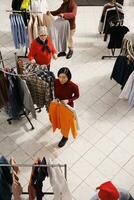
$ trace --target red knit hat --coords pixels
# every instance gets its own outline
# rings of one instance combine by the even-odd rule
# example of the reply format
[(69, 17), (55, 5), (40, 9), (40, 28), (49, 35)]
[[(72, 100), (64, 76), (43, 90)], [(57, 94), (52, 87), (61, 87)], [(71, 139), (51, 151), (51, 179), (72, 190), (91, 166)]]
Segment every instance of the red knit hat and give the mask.
[(99, 198), (102, 200), (118, 200), (119, 198), (119, 193), (115, 186), (113, 185), (111, 181), (107, 181), (109, 182), (106, 182), (102, 184), (98, 187), (95, 189), (99, 189), (100, 191), (98, 193)]

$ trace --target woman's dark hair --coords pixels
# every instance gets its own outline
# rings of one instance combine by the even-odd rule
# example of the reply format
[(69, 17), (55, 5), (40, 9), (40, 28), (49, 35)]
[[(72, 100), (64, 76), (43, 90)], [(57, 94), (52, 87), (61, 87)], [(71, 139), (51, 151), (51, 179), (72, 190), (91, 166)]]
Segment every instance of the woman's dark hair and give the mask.
[(67, 76), (69, 82), (71, 80), (72, 76), (71, 72), (70, 72), (69, 68), (65, 67), (62, 67), (58, 72), (57, 76), (58, 75), (59, 78), (59, 75), (63, 73), (64, 74)]

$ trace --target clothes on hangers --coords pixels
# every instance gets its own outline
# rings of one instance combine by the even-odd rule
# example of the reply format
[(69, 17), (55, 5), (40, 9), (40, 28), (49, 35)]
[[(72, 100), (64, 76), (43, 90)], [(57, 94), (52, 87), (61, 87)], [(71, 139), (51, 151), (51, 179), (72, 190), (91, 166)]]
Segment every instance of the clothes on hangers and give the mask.
[(37, 106), (37, 107), (42, 108), (45, 106), (46, 108), (46, 110), (48, 110), (48, 106), (49, 106), (51, 100), (50, 91), (49, 84), (37, 76), (31, 76), (27, 78), (26, 82), (31, 94), (34, 104), (38, 105)]
[(121, 48), (122, 44), (122, 42), (124, 35), (130, 30), (125, 26), (117, 25), (113, 25), (115, 26), (110, 27), (107, 33), (108, 34), (110, 34), (110, 39), (108, 45), (108, 49), (112, 49)]
[(121, 20), (122, 22), (124, 18), (124, 14), (123, 10), (117, 7), (118, 8), (112, 7), (114, 8), (107, 9), (105, 16), (104, 21), (102, 32), (106, 34), (107, 34), (108, 30), (109, 31), (111, 21), (112, 22), (119, 22), (119, 20), (121, 24)]
[(48, 28), (52, 26), (55, 20), (53, 16), (51, 14), (47, 15), (48, 14), (43, 14), (43, 21), (42, 25), (47, 27)]
[(9, 85), (8, 92), (9, 100), (9, 104), (11, 107), (12, 116), (14, 119), (18, 118), (20, 114), (23, 110), (24, 106), (23, 105), (23, 101), (21, 97), (20, 89), (19, 84), (19, 79), (18, 77), (10, 76), (11, 75), (7, 76), (8, 81)]
[[(66, 200), (72, 200), (72, 195), (70, 191), (66, 180), (64, 176), (60, 167), (48, 167), (47, 169), (48, 175), (50, 179), (50, 183), (52, 187), (54, 193), (54, 197), (53, 200), (61, 200), (59, 199)], [(48, 165), (53, 164), (54, 164), (54, 163), (51, 158), (46, 156), (46, 161)]]
[(48, 5), (46, 0), (32, 0), (31, 3), (31, 10), (34, 12), (40, 12), (45, 13), (49, 10)]
[[(29, 195), (29, 200), (34, 200), (36, 198), (38, 200), (42, 200), (43, 196), (44, 196), (42, 190), (43, 185), (43, 181), (44, 181), (46, 177), (48, 177), (47, 167), (33, 167), (32, 170), (30, 180), (28, 187)], [(48, 164), (46, 162), (46, 160), (44, 156), (41, 162), (41, 159), (38, 158), (35, 162), (34, 164), (40, 164), (44, 165)]]
[(120, 9), (122, 9), (122, 5), (121, 4), (116, 2), (116, 4), (114, 4), (111, 2), (107, 3), (106, 3), (103, 8), (103, 9), (99, 23), (98, 29), (99, 33), (102, 33), (103, 29), (104, 22), (106, 13), (108, 9), (116, 7), (115, 6), (115, 5)]
[[(49, 166), (51, 167), (33, 167), (32, 169), (31, 176), (28, 188), (29, 194), (29, 200), (35, 200), (36, 197), (37, 199), (38, 200), (42, 200), (44, 195), (43, 196), (42, 189), (43, 183), (47, 176), (48, 177), (50, 178), (50, 183), (52, 187), (54, 194), (53, 200), (61, 200), (59, 199), (66, 200), (72, 200), (72, 196), (69, 190), (67, 182), (64, 176), (60, 167), (53, 167)], [(42, 164), (53, 165), (55, 164), (52, 160), (51, 158), (45, 156), (44, 158), (43, 156), (42, 162), (40, 158), (37, 159), (34, 164)]]
[(28, 10), (28, 9), (30, 5), (30, 1), (32, 0), (23, 0), (21, 4), (20, 10), (24, 10), (22, 9), (27, 10)]
[(59, 102), (54, 102), (54, 101), (50, 103), (49, 110), (49, 114), (50, 120), (52, 124), (53, 130), (54, 133), (57, 128), (61, 130), (61, 132), (65, 138), (68, 138), (69, 132), (70, 130), (70, 128), (74, 139), (75, 137), (76, 139), (77, 134), (77, 130), (76, 119), (72, 111), (68, 109), (65, 105)]
[(19, 82), (20, 80), (20, 86), (21, 96), (23, 100), (23, 104), (25, 108), (26, 112), (26, 114), (29, 114), (31, 112), (33, 118), (36, 119), (36, 114), (33, 101), (32, 97), (27, 85), (25, 80), (20, 79)]
[(70, 33), (70, 25), (68, 20), (64, 20), (66, 19), (59, 17), (61, 18), (59, 18), (54, 21), (53, 22), (48, 28), (48, 33), (50, 36), (57, 51), (60, 52), (66, 52), (67, 50), (68, 44), (68, 40)]
[(13, 13), (15, 14), (10, 14), (10, 18), (9, 16), (10, 20), (11, 30), (13, 38), (14, 44), (16, 49), (20, 49), (22, 47), (27, 46), (28, 43), (27, 38), (27, 34), (25, 25), (23, 20), (22, 15), (18, 14), (17, 14)]
[[(14, 200), (22, 200), (21, 195), (23, 191), (22, 187), (19, 181), (19, 175), (20, 171), (19, 166), (16, 166), (12, 168), (12, 175), (13, 179), (12, 190)], [(12, 157), (10, 160), (10, 164), (13, 165), (17, 165), (16, 160)]]
[[(32, 98), (28, 88), (25, 81), (20, 78), (19, 76), (15, 76), (13, 72), (11, 71), (12, 73), (5, 72), (5, 77), (3, 80), (4, 73), (2, 72), (0, 72), (1, 75), (2, 73), (2, 80), (0, 75), (0, 81), (3, 81), (0, 88), (1, 90), (2, 95), (0, 97), (0, 103), (1, 107), (6, 106), (8, 107), (8, 110), (10, 110), (9, 114), (11, 115), (9, 116), (14, 118), (14, 119), (18, 118), (21, 113), (25, 110), (28, 115), (30, 111), (31, 112), (34, 119), (35, 118), (36, 120), (36, 115)], [(3, 84), (4, 86), (2, 89)], [(7, 84), (7, 87), (4, 87), (6, 86)], [(6, 98), (7, 96), (7, 100)]]
[(121, 85), (121, 89), (123, 89), (130, 75), (134, 70), (134, 62), (131, 60), (130, 62), (126, 56), (118, 56), (115, 62), (113, 70), (111, 75), (111, 79), (113, 79), (118, 83)]
[(132, 72), (129, 77), (121, 93), (119, 97), (120, 99), (124, 99), (128, 100), (128, 104), (132, 107), (134, 106), (134, 72)]
[(8, 96), (8, 83), (5, 76), (4, 76), (3, 72), (0, 72), (0, 108), (5, 107), (3, 106), (7, 105), (8, 101), (9, 101)]
[(24, 0), (12, 0), (12, 5), (11, 5), (13, 10), (20, 10), (21, 5), (23, 1)]
[[(0, 200), (11, 200), (12, 192), (12, 187), (13, 179), (11, 169), (11, 167), (1, 167), (0, 165)], [(0, 164), (9, 164), (8, 160), (2, 155), (0, 155)]]
[(128, 32), (124, 37), (122, 42), (121, 53), (122, 56), (127, 56), (129, 54), (127, 49), (129, 48), (130, 53), (133, 55), (134, 55), (134, 33), (130, 32)]
[[(54, 195), (54, 200), (59, 200), (59, 196), (60, 197), (64, 200), (72, 200), (72, 197), (70, 192), (68, 188), (67, 182), (62, 173), (61, 167), (64, 165), (60, 165), (55, 163), (50, 159), (52, 158), (44, 157), (42, 159), (38, 158), (35, 160), (34, 165), (26, 165), (26, 168), (28, 166), (32, 166), (32, 170), (29, 182), (28, 188), (29, 200), (33, 200), (37, 199), (38, 200), (42, 200), (43, 196), (44, 196), (43, 187), (43, 183), (47, 176), (50, 178), (50, 183), (52, 187)], [(10, 164), (8, 161), (3, 155), (0, 155), (0, 165), (0, 200), (11, 200), (13, 194), (13, 199), (16, 200), (22, 200), (21, 195), (22, 194), (23, 194), (21, 183), (19, 182), (19, 178), (20, 170), (19, 166), (25, 166), (25, 165), (21, 164), (17, 164), (15, 158), (11, 157), (10, 160)]]

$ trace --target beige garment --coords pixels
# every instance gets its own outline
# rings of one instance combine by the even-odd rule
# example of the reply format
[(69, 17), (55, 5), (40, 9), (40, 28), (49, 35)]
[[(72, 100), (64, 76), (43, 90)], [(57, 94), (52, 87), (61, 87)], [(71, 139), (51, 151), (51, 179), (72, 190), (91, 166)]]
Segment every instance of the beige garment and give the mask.
[(31, 43), (33, 40), (33, 25), (34, 19), (33, 21), (33, 16), (31, 14), (30, 19), (28, 25), (28, 34), (29, 44), (29, 48), (31, 44)]
[(32, 16), (34, 17), (33, 30), (33, 39), (36, 39), (38, 36), (38, 23), (37, 16)]
[(43, 25), (47, 27), (50, 27), (53, 23), (55, 19), (54, 18), (51, 14), (47, 15), (48, 14), (43, 14)]
[(22, 187), (19, 181), (18, 175), (14, 172), (16, 171), (13, 171), (13, 180), (12, 189), (14, 200), (22, 200), (21, 196), (22, 192)]
[(37, 26), (40, 27), (38, 26), (43, 26), (43, 14), (38, 14), (37, 17)]
[(68, 40), (68, 47), (69, 49), (73, 49), (74, 47), (74, 40), (73, 36), (74, 38), (74, 34), (76, 30), (77, 29), (72, 29), (71, 31), (70, 29), (70, 34)]
[[(20, 170), (18, 166), (14, 166), (16, 167), (13, 167), (13, 173), (12, 171), (13, 180), (12, 189), (13, 195), (13, 199), (16, 200), (22, 200), (21, 196), (22, 192), (22, 187), (19, 181), (19, 177), (18, 176), (20, 172)], [(12, 165), (16, 165), (16, 160), (13, 158), (11, 158), (11, 163)]]

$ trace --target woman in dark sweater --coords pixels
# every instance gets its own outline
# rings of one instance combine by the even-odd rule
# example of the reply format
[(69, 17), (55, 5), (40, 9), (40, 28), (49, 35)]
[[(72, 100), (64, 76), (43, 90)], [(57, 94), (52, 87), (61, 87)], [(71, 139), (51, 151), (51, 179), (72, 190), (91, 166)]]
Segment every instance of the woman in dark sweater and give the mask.
[[(72, 77), (70, 70), (66, 67), (61, 68), (58, 72), (58, 79), (55, 80), (54, 85), (54, 90), (55, 98), (57, 101), (61, 101), (63, 104), (67, 104), (71, 106), (72, 107), (74, 107), (74, 101), (79, 98), (79, 90), (78, 85), (77, 85), (71, 81), (71, 77)], [(68, 139), (69, 138), (62, 137), (61, 141), (60, 141), (58, 146), (60, 147), (64, 146)]]

